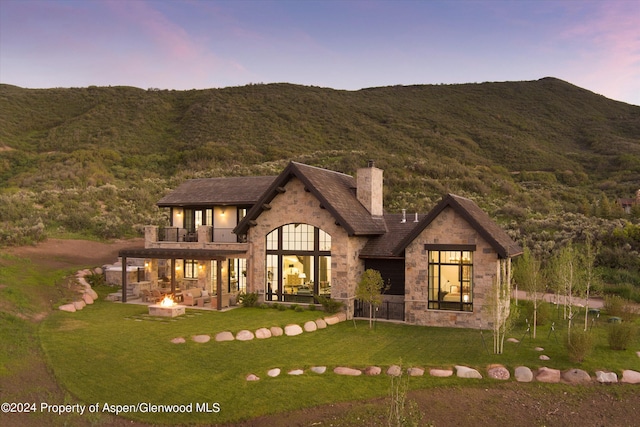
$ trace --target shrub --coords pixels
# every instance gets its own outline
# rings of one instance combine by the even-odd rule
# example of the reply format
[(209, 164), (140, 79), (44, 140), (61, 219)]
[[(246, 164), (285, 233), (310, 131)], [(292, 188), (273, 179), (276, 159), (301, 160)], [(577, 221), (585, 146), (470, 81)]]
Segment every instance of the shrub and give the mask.
[(609, 345), (612, 350), (626, 350), (632, 342), (636, 335), (637, 331), (635, 325), (629, 322), (623, 322), (621, 323), (614, 323), (609, 325), (608, 330), (608, 341)]
[(254, 307), (257, 305), (258, 301), (258, 294), (254, 292), (250, 293), (243, 293), (239, 295), (239, 300), (243, 307)]
[(316, 309), (316, 308), (315, 304), (309, 304), (308, 306), (308, 310), (311, 311), (315, 311)]
[(324, 296), (318, 296), (317, 298), (320, 303), (323, 307), (324, 311), (330, 314), (337, 313), (342, 309), (343, 303)]
[(569, 359), (573, 362), (580, 363), (586, 358), (593, 348), (593, 339), (591, 333), (578, 328), (573, 328), (567, 337), (566, 344)]
[(306, 309), (302, 306), (296, 306), (294, 310), (297, 312), (304, 312), (305, 310)]
[(604, 297), (604, 304), (603, 308), (609, 316), (619, 317), (625, 321), (632, 321), (635, 316), (631, 305), (629, 301), (617, 295), (609, 295)]
[(106, 284), (105, 276), (101, 274), (98, 274), (94, 273), (89, 275), (85, 276), (86, 281), (93, 287), (94, 287)]

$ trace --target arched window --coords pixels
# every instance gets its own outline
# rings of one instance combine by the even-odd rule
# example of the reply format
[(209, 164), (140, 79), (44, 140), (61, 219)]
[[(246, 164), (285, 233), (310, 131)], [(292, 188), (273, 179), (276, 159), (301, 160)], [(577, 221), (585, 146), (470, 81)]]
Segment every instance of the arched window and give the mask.
[(271, 231), (266, 237), (266, 268), (265, 291), (267, 301), (280, 301), (314, 303), (314, 296), (321, 295), (331, 296), (331, 236), (322, 230), (309, 224), (286, 224)]

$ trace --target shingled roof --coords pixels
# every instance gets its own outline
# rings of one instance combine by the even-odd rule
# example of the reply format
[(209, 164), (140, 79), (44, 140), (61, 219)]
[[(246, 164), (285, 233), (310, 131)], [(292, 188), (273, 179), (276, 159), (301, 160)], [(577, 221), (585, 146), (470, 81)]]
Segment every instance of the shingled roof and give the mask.
[[(403, 223), (403, 214), (385, 214), (384, 219), (388, 231), (383, 235), (374, 237), (369, 240), (363, 249), (360, 254), (360, 258), (401, 258), (405, 255), (401, 252), (396, 254), (395, 250), (402, 240), (412, 233), (419, 224), (419, 222), (415, 222), (415, 215), (408, 215)], [(418, 221), (426, 216), (422, 214), (418, 216)]]
[(349, 235), (380, 235), (386, 232), (385, 223), (383, 217), (373, 217), (368, 211), (358, 200), (356, 196), (356, 181), (352, 176), (337, 172), (295, 162), (290, 162), (280, 175), (275, 179), (243, 220), (234, 231), (238, 235), (245, 234), (252, 221), (256, 220), (263, 210), (265, 205), (271, 202), (291, 178), (295, 177), (303, 183), (306, 189), (312, 193), (320, 202), (320, 206), (330, 212), (338, 224), (345, 228)]
[(230, 205), (253, 205), (273, 182), (277, 176), (250, 176), (248, 177), (231, 177), (196, 179), (187, 180), (170, 193), (157, 202), (157, 206), (162, 207), (195, 206)]
[(460, 215), (490, 244), (500, 257), (505, 258), (517, 256), (523, 253), (522, 248), (510, 238), (508, 234), (479, 207), (473, 201), (469, 199), (451, 194), (448, 194), (414, 227), (412, 231), (405, 236), (390, 252), (393, 256), (401, 256), (406, 248), (445, 208), (450, 207)]

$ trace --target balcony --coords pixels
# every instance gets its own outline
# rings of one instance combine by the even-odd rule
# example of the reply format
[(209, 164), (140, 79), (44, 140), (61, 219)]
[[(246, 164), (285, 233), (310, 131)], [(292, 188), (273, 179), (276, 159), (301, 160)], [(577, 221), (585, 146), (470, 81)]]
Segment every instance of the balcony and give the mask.
[(182, 228), (170, 227), (145, 226), (145, 248), (198, 249), (231, 249), (236, 250), (247, 245), (237, 241), (237, 237), (232, 231), (232, 229), (220, 228), (214, 228), (210, 226), (200, 226), (196, 231), (192, 231)]

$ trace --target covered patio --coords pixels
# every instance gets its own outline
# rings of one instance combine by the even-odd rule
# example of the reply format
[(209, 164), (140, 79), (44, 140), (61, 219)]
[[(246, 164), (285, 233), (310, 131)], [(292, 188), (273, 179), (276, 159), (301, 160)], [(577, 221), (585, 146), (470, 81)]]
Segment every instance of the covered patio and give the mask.
[[(246, 256), (244, 252), (210, 249), (189, 249), (149, 248), (140, 248), (138, 249), (124, 249), (118, 252), (122, 262), (123, 267), (127, 266), (127, 258), (133, 258), (155, 260), (171, 260), (171, 271), (168, 286), (164, 291), (165, 294), (169, 294), (175, 297), (181, 296), (184, 289), (179, 288), (176, 277), (176, 260), (217, 261), (215, 264), (217, 269), (215, 276), (216, 304), (214, 308), (222, 311), (224, 290), (223, 285), (223, 265), (229, 258)], [(121, 301), (126, 304), (128, 295), (127, 297), (128, 281), (125, 267), (122, 270), (122, 290)], [(160, 286), (157, 280), (152, 280), (148, 283), (151, 287), (156, 289)]]

